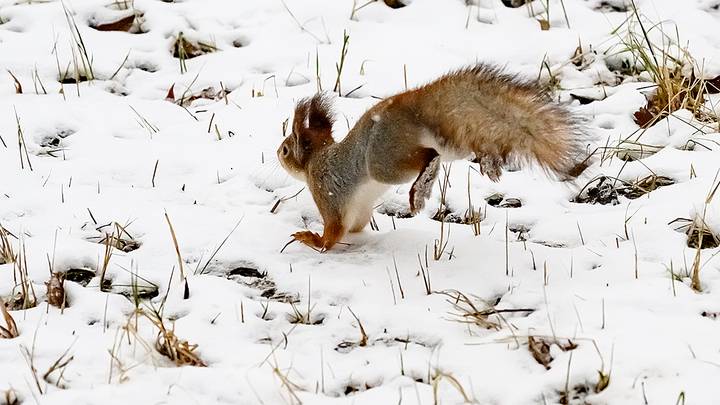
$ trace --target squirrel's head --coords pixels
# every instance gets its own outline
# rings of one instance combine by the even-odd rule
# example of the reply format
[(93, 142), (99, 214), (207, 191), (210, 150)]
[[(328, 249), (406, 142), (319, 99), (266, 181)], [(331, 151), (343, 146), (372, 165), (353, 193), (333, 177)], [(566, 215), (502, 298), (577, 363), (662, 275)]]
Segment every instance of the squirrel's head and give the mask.
[(332, 131), (333, 120), (329, 97), (319, 93), (311, 98), (306, 98), (299, 101), (295, 109), (291, 134), (285, 138), (277, 151), (278, 158), (282, 166), (293, 176), (304, 181), (308, 163), (314, 154), (328, 146), (333, 144)]

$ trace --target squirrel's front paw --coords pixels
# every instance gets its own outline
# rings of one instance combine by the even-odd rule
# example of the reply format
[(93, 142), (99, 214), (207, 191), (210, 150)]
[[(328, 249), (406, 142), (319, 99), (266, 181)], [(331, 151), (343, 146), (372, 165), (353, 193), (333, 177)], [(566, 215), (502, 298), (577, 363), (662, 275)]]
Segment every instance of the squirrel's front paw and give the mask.
[(302, 243), (312, 248), (317, 249), (322, 249), (323, 245), (323, 241), (321, 236), (317, 233), (309, 231), (300, 231), (292, 234), (293, 239)]

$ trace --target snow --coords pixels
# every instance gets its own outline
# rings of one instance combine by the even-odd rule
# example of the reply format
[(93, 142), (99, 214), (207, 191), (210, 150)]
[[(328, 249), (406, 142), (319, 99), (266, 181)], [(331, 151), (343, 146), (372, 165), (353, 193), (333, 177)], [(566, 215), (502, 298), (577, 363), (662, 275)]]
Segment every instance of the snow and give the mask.
[[(720, 322), (720, 248), (701, 249), (701, 293), (692, 290), (690, 273), (696, 254), (675, 219), (705, 217), (707, 229), (720, 235), (720, 200), (705, 203), (718, 171), (718, 123), (701, 124), (687, 111), (679, 111), (641, 133), (631, 115), (646, 103), (648, 83), (610, 71), (623, 60), (621, 34), (612, 34), (631, 14), (612, 10), (626, 1), (550, 0), (550, 30), (542, 31), (536, 19), (547, 18), (542, 2), (512, 9), (495, 0), (415, 0), (397, 10), (378, 2), (302, 0), (133, 1), (67, 0), (63, 3), (0, 0), (0, 70), (12, 72), (23, 88), (18, 95), (11, 74), (0, 74), (0, 220), (16, 253), (25, 250), (29, 280), (37, 296), (37, 307), (10, 310), (20, 335), (13, 339), (0, 339), (0, 403), (15, 396), (23, 404), (171, 403), (176, 404), (457, 404), (468, 400), (483, 404), (557, 404), (568, 387), (574, 404), (679, 403), (708, 404), (720, 396)], [(493, 63), (531, 78), (557, 76), (556, 98), (571, 103), (573, 94), (598, 101), (572, 107), (586, 119), (599, 148), (632, 142), (651, 146), (641, 160), (598, 159), (576, 183), (559, 183), (532, 167), (507, 172), (494, 184), (462, 160), (452, 164), (446, 206), (460, 218), (471, 204), (483, 214), (478, 237), (467, 224), (445, 223), (447, 246), (440, 260), (433, 260), (433, 245), (440, 236), (440, 223), (432, 219), (440, 205), (439, 185), (423, 210), (412, 219), (386, 215), (407, 212), (409, 183), (385, 192), (373, 216), (378, 228), (351, 235), (323, 255), (297, 243), (280, 250), (297, 230), (322, 231), (322, 221), (307, 189), (281, 168), (275, 155), (297, 100), (334, 87), (345, 33), (350, 36), (340, 81), (342, 97), (334, 96), (336, 139), (341, 139), (363, 112), (381, 98), (424, 83), (444, 73), (478, 61)], [(707, 79), (720, 75), (720, 13), (715, 0), (635, 0), (646, 21), (661, 22), (667, 37), (680, 36)], [(617, 206), (571, 202), (585, 184), (600, 174), (628, 182), (653, 174), (667, 176), (676, 182), (633, 200), (620, 196)], [(155, 349), (159, 328), (137, 310), (160, 309), (165, 326), (191, 345), (207, 367), (178, 366)], [(66, 280), (67, 309), (47, 305), (45, 284), (51, 273), (85, 268), (98, 274), (85, 286)], [(113, 283), (107, 292), (99, 288), (105, 246), (99, 242), (116, 222), (141, 245), (130, 253), (114, 249), (104, 277)], [(179, 33), (188, 41), (201, 41), (218, 50), (186, 61), (186, 73), (171, 50)], [(572, 351), (551, 344), (549, 369), (536, 361), (528, 347), (528, 336), (576, 343)], [(88, 27), (131, 15), (133, 9), (143, 14), (139, 33), (101, 31)], [(529, 309), (486, 317), (494, 328), (481, 327), (463, 314), (463, 296), (478, 309)], [(0, 265), (0, 297), (11, 302), (20, 290), (13, 263)], [(71, 25), (75, 21), (96, 80), (61, 84), (60, 77), (73, 78), (84, 57)], [(492, 207), (483, 200), (496, 193), (522, 201), (519, 208)], [(133, 286), (159, 288), (155, 298), (132, 302)], [(596, 51), (579, 67), (570, 62), (578, 45)], [(595, 393), (600, 372), (611, 375), (608, 387)], [(65, 367), (44, 376), (57, 360), (73, 357)], [(170, 89), (184, 105), (166, 100)], [(706, 102), (718, 112), (717, 95)], [(180, 266), (169, 223), (179, 246)]]

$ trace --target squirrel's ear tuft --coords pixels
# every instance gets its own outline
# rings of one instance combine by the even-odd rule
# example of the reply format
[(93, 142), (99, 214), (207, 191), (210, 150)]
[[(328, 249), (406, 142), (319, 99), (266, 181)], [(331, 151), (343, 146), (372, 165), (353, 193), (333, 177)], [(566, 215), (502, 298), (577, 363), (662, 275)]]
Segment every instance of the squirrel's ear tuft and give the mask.
[(318, 93), (309, 100), (308, 121), (309, 128), (331, 131), (334, 122), (332, 110), (332, 104), (329, 96), (323, 93)]
[(297, 103), (294, 113), (293, 124), (292, 128), (295, 135), (296, 136), (303, 132), (304, 129), (307, 128), (306, 122), (308, 117), (308, 113), (310, 106), (311, 100), (307, 98), (304, 98)]

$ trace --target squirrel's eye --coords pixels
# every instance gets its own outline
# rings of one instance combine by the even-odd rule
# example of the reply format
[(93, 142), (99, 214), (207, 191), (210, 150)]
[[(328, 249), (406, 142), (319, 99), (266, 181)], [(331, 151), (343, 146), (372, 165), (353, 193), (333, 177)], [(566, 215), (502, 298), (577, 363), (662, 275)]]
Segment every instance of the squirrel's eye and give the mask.
[(287, 156), (289, 152), (289, 150), (287, 146), (283, 146), (282, 152), (283, 154), (283, 156)]

